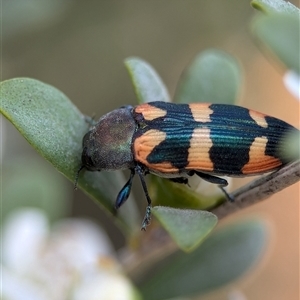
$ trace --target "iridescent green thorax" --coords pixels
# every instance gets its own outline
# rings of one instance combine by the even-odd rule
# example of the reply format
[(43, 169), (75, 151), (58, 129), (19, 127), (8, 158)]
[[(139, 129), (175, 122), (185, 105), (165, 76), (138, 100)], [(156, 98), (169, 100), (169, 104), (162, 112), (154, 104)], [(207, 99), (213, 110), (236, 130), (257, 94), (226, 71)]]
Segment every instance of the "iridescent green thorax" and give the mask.
[(131, 113), (131, 107), (123, 107), (115, 110), (103, 116), (91, 130), (84, 136), (83, 143), (82, 164), (89, 170), (94, 171), (103, 169), (108, 170), (127, 169), (133, 167), (133, 157), (131, 149), (132, 139), (136, 126), (136, 125)]

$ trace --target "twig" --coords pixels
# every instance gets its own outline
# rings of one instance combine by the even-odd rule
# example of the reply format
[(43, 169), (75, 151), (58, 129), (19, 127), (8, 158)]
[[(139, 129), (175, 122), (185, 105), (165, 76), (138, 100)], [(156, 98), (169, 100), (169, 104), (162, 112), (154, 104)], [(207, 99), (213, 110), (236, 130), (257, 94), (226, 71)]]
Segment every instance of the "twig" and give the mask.
[(219, 219), (223, 218), (241, 209), (262, 201), (268, 198), (272, 195), (284, 189), (300, 180), (300, 161), (296, 161), (283, 167), (280, 169), (268, 175), (255, 180), (235, 191), (231, 194), (235, 200), (234, 202), (226, 201), (221, 205), (211, 210), (211, 212), (218, 216)]

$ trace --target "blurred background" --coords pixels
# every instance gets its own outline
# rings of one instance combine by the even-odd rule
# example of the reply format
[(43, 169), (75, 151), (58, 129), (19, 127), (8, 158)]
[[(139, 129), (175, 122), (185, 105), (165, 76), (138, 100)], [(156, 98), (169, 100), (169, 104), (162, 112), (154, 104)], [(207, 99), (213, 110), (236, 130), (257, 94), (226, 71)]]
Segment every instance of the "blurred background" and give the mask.
[[(135, 94), (123, 62), (126, 57), (137, 56), (149, 62), (159, 73), (169, 90), (170, 94), (174, 95), (177, 83), (185, 67), (192, 61), (196, 54), (208, 48), (217, 48), (227, 51), (238, 59), (244, 73), (243, 86), (239, 99), (239, 104), (280, 118), (299, 128), (299, 103), (286, 90), (281, 79), (285, 71), (279, 64), (266, 58), (251, 35), (250, 22), (257, 13), (250, 5), (250, 1), (226, 0), (118, 1), (25, 0), (4, 0), (2, 4), (2, 80), (18, 77), (31, 77), (54, 86), (66, 94), (77, 107), (85, 114), (98, 117), (111, 110), (125, 104), (137, 104)], [(68, 181), (38, 155), (9, 122), (2, 118), (1, 123), (2, 154), (3, 214), (26, 201), (26, 191), (31, 183), (37, 194), (35, 199), (41, 199), (45, 193), (58, 200), (48, 210), (57, 210), (53, 215), (59, 218), (58, 208), (62, 216), (76, 216), (90, 218), (105, 228), (111, 238), (116, 249), (120, 249), (124, 243), (124, 239), (115, 226), (94, 202), (79, 191), (73, 192), (73, 183)], [(237, 284), (249, 299), (299, 299), (299, 184), (287, 189), (264, 202), (239, 213), (231, 218), (243, 218), (249, 214), (262, 217), (269, 223), (272, 234), (269, 248), (263, 264), (252, 275), (240, 280)], [(42, 169), (47, 175), (49, 190), (36, 190)], [(215, 295), (208, 295), (204, 299), (217, 299)], [(5, 199), (17, 199), (12, 202)], [(231, 222), (225, 219), (222, 223)], [(298, 1), (290, 1), (296, 5)]]

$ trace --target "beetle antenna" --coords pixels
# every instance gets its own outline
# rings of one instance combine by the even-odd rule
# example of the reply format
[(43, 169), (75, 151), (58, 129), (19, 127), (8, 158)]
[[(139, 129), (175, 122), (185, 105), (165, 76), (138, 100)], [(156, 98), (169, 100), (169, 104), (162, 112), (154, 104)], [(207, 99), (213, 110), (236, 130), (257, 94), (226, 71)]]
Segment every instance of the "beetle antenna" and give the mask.
[(77, 186), (79, 177), (79, 173), (82, 172), (80, 171), (86, 167), (83, 165), (81, 165), (76, 174), (75, 179), (74, 186), (74, 190), (77, 190)]

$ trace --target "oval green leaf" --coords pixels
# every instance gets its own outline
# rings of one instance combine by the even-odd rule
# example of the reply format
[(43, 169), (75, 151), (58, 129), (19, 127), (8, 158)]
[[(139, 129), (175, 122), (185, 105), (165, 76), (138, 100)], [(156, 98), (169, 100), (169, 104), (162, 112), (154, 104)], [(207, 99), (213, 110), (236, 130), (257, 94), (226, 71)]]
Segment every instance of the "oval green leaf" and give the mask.
[(254, 35), (258, 37), (265, 47), (269, 50), (289, 69), (293, 70), (299, 74), (300, 74), (300, 59), (299, 55), (300, 51), (300, 38), (299, 31), (300, 21), (299, 16), (297, 17), (285, 14), (276, 14), (261, 17), (256, 19), (253, 24), (252, 28)]
[[(80, 112), (64, 94), (55, 88), (34, 79), (22, 78), (17, 78), (2, 82), (0, 86), (1, 90), (1, 112), (17, 129), (26, 140), (47, 160), (60, 172), (73, 182), (81, 162), (82, 142), (82, 138), (89, 128), (84, 116)], [(97, 172), (82, 172), (78, 184), (82, 189), (105, 208), (109, 213), (115, 213), (114, 208), (114, 200), (125, 181), (121, 173), (116, 172), (112, 173), (105, 172), (101, 173)], [(127, 204), (120, 210), (116, 219), (125, 233), (132, 234), (139, 227), (137, 224), (138, 217), (134, 202), (129, 199)]]
[(299, 9), (291, 3), (287, 1), (279, 0), (253, 0), (255, 1), (251, 1), (251, 5), (256, 9), (268, 14), (275, 13), (288, 13), (297, 16), (299, 16)]
[(144, 103), (154, 101), (160, 101), (169, 102), (170, 98), (169, 94), (162, 80), (152, 66), (143, 60), (139, 58), (135, 57), (130, 57), (125, 60), (125, 65), (130, 75), (136, 94), (139, 103)]
[(212, 233), (196, 250), (190, 253), (177, 252), (160, 261), (159, 265), (153, 266), (153, 272), (154, 276), (143, 278), (140, 284), (142, 294), (146, 300), (154, 299), (158, 300), (184, 296), (196, 296), (214, 290), (235, 280), (245, 273), (252, 266), (258, 261), (266, 247), (268, 234), (266, 225), (262, 222), (254, 221), (245, 221), (232, 224)]
[(196, 57), (188, 69), (184, 73), (182, 79), (179, 83), (175, 96), (175, 102), (183, 103), (200, 102), (206, 102), (230, 104), (234, 104), (237, 98), (241, 83), (241, 73), (240, 68), (236, 60), (231, 55), (219, 50), (211, 49), (203, 52), (196, 56)]
[[(149, 189), (151, 197), (154, 203), (164, 206), (169, 206), (178, 208), (197, 209), (207, 210), (208, 209), (216, 206), (226, 200), (224, 194), (218, 186), (210, 183), (206, 184), (205, 180), (201, 182), (201, 187), (199, 190), (198, 188), (200, 180), (197, 182), (198, 186), (193, 188), (184, 184), (174, 183), (167, 179), (156, 176), (151, 176), (151, 180), (149, 182)], [(189, 183), (194, 185), (193, 178), (189, 178)]]
[(180, 249), (186, 252), (189, 252), (193, 250), (203, 241), (216, 225), (218, 220), (215, 215), (207, 211), (194, 210), (180, 209), (171, 208), (169, 207), (157, 206), (152, 209), (153, 214), (159, 221), (172, 238), (176, 243)]

